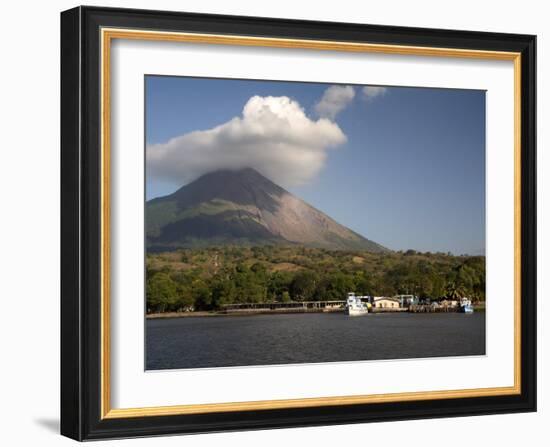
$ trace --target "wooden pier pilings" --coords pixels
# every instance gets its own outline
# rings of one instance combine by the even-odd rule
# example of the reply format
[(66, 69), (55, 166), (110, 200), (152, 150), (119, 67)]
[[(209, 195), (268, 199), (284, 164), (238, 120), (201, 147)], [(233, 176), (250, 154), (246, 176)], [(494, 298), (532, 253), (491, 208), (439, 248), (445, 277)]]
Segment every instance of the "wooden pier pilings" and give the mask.
[(408, 307), (408, 312), (415, 313), (436, 313), (459, 312), (460, 307), (456, 306), (444, 306), (422, 305), (412, 305)]

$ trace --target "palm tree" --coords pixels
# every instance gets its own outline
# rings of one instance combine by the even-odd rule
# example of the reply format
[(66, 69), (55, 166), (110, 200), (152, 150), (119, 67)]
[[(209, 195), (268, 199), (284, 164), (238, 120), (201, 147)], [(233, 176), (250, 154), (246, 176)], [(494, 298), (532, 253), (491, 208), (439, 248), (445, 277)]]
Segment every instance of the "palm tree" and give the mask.
[(457, 300), (461, 298), (465, 295), (464, 290), (461, 286), (459, 286), (454, 282), (449, 282), (446, 287), (445, 290), (445, 297), (452, 300)]

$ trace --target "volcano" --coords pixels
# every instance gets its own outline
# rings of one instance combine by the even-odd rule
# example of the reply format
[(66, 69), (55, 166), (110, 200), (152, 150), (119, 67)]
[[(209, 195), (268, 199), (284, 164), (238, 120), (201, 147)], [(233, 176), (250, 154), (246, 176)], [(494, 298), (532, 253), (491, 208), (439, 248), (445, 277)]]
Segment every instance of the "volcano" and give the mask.
[(180, 248), (195, 248), (224, 245), (292, 245), (339, 250), (363, 250), (380, 253), (389, 250), (349, 229), (265, 177), (252, 168), (236, 170), (220, 170), (206, 174), (169, 195), (151, 200), (146, 203), (146, 236), (148, 250), (156, 252), (174, 250)]

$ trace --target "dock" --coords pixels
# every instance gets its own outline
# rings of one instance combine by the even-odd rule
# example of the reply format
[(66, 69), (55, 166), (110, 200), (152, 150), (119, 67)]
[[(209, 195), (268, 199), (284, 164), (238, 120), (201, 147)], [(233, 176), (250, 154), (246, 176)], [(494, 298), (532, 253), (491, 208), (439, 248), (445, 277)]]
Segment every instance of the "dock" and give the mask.
[(304, 313), (327, 312), (343, 312), (345, 305), (345, 300), (334, 300), (332, 301), (314, 301), (292, 302), (243, 303), (234, 303), (221, 305), (220, 312), (227, 314), (247, 314), (270, 313)]
[(460, 306), (439, 306), (427, 305), (421, 304), (423, 305), (411, 305), (407, 310), (408, 312), (415, 313), (440, 313), (455, 312), (455, 313), (460, 311)]
[[(281, 314), (304, 313), (330, 313), (345, 312), (346, 308), (346, 301), (342, 300), (319, 301), (313, 301), (263, 302), (255, 303), (252, 302), (223, 304), (218, 309), (206, 311), (175, 312), (154, 314), (148, 314), (146, 318), (168, 318), (202, 316), (221, 316), (228, 315), (235, 316), (242, 315)], [(375, 300), (375, 305), (369, 305), (368, 312), (373, 314), (390, 313), (456, 313), (461, 312), (461, 308), (453, 303), (410, 304), (402, 306), (397, 303), (390, 308), (385, 305), (377, 306)], [(484, 310), (484, 307), (478, 306), (475, 310)]]

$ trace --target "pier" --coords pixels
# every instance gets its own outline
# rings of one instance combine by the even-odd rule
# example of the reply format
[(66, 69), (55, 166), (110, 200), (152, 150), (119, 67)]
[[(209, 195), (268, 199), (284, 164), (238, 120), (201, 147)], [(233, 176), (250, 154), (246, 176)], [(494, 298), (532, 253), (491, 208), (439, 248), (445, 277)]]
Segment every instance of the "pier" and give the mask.
[(461, 311), (459, 306), (441, 306), (427, 305), (423, 304), (421, 305), (412, 305), (408, 307), (407, 311), (413, 313), (436, 313), (457, 312)]
[(292, 302), (243, 303), (234, 303), (221, 305), (221, 311), (228, 314), (243, 313), (261, 313), (265, 312), (272, 313), (294, 313), (317, 312), (334, 312), (343, 311), (346, 303), (344, 300), (335, 300), (331, 301), (314, 301)]
[[(315, 301), (293, 302), (243, 303), (236, 303), (226, 304), (221, 306), (220, 312), (224, 314), (240, 314), (269, 313), (295, 313), (318, 312), (344, 312), (347, 303), (343, 300), (333, 300), (331, 301)], [(454, 305), (439, 305), (435, 303), (431, 304), (411, 304), (407, 306), (385, 307), (379, 307), (375, 306), (369, 307), (369, 313), (397, 313), (401, 312), (418, 313), (451, 313), (460, 311), (460, 306)]]
[[(322, 301), (311, 301), (265, 302), (230, 303), (222, 304), (218, 309), (199, 311), (182, 311), (166, 313), (148, 314), (146, 318), (166, 318), (200, 316), (247, 315), (264, 314), (277, 314), (335, 312), (346, 312), (347, 302), (343, 300), (332, 300)], [(368, 307), (368, 313), (455, 313), (464, 311), (458, 301), (445, 300), (438, 302), (427, 303), (427, 302), (418, 303), (386, 297), (358, 297), (365, 299)], [(484, 307), (478, 306), (478, 308), (484, 309)]]

